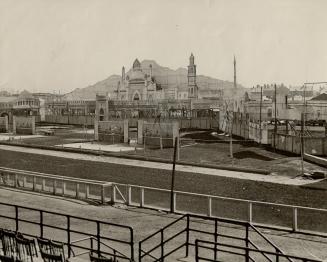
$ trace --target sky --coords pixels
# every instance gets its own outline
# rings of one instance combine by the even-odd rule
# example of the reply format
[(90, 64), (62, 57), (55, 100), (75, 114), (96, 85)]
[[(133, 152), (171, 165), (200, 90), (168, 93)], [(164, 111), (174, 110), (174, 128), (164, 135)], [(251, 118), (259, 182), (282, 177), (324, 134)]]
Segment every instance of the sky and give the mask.
[(113, 74), (120, 74), (122, 66), (130, 68), (134, 60), (154, 59), (158, 64), (174, 69), (181, 67), (187, 67), (190, 54), (194, 54), (198, 73), (224, 80), (233, 80), (233, 55), (237, 58), (237, 82), (248, 88), (258, 84), (273, 83), (283, 83), (287, 85), (301, 85), (305, 82), (320, 81), (327, 81), (327, 1), (323, 0), (164, 0), (7, 0), (0, 0), (0, 90), (20, 91), (25, 89), (34, 92), (57, 92), (65, 93), (77, 88), (82, 88), (102, 80)]

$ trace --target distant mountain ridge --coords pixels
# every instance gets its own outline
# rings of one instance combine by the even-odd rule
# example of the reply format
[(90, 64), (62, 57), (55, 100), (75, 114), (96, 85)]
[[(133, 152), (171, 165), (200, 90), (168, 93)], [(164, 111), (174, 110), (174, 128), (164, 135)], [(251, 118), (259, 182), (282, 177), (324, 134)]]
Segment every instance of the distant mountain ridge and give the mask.
[[(180, 68), (173, 70), (167, 67), (160, 66), (156, 61), (152, 60), (143, 60), (141, 63), (142, 72), (145, 74), (150, 75), (150, 65), (152, 65), (152, 75), (157, 83), (161, 85), (162, 88), (178, 88), (179, 90), (183, 90), (187, 89), (187, 68)], [(76, 89), (71, 92), (66, 94), (65, 98), (69, 100), (90, 99), (95, 99), (96, 94), (100, 94), (113, 93), (117, 89), (118, 83), (121, 79), (121, 75), (112, 75), (107, 78), (92, 85), (88, 86), (84, 88), (80, 88)], [(206, 76), (202, 75), (197, 75), (197, 83), (199, 88), (199, 92), (203, 91), (207, 92), (211, 90), (226, 89), (233, 87), (233, 82), (221, 80)], [(126, 75), (130, 75), (132, 68), (126, 71)], [(239, 85), (237, 86), (243, 88), (243, 86)]]

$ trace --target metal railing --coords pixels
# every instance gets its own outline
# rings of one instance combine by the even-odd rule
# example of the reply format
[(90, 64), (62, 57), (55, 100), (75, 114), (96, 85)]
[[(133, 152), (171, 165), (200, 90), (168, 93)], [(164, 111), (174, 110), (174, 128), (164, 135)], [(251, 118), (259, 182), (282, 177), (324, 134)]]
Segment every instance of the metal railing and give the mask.
[[(218, 252), (219, 256), (219, 259), (229, 259), (232, 261), (236, 258), (243, 257), (245, 262), (253, 261), (251, 262), (259, 261), (282, 261), (307, 262), (323, 262), (319, 260), (290, 255), (286, 255), (279, 252), (275, 252), (246, 247), (243, 247), (236, 245), (220, 243), (196, 239), (195, 242), (195, 262), (202, 261), (217, 262), (217, 256), (216, 258), (209, 254), (214, 254)], [(257, 255), (262, 255), (267, 259), (262, 260), (262, 256), (260, 260), (257, 260), (253, 257)], [(205, 250), (203, 256), (201, 250)], [(213, 252), (208, 252), (208, 250), (211, 251)]]
[[(251, 249), (258, 251), (260, 255), (260, 261), (264, 259), (271, 262), (274, 261), (263, 251), (261, 252), (263, 246), (267, 249), (272, 249), (269, 252), (275, 253), (277, 257), (280, 256), (286, 257), (287, 261), (292, 262), (279, 247), (275, 244), (250, 223), (217, 218), (210, 218), (203, 216), (187, 214), (167, 225), (139, 242), (139, 261), (150, 260), (154, 262), (163, 261), (169, 256), (174, 255), (182, 255), (177, 252), (185, 247), (185, 257), (188, 257), (191, 251), (189, 247), (195, 247), (195, 253), (198, 254), (198, 250), (197, 242), (193, 239), (206, 238), (210, 237), (214, 239), (213, 260), (211, 261), (217, 261), (220, 250), (219, 251), (218, 245), (232, 242), (245, 249), (244, 256), (254, 261), (251, 257), (248, 251)], [(221, 228), (226, 226), (233, 227), (238, 229), (238, 233), (234, 234), (230, 232), (224, 232)], [(179, 244), (174, 244), (172, 249), (169, 245), (172, 241), (181, 243)], [(174, 230), (174, 226), (179, 225), (178, 230)]]
[(205, 215), (209, 217), (220, 217), (250, 222), (255, 226), (301, 233), (311, 234), (326, 237), (327, 235), (327, 224), (323, 222), (327, 220), (327, 209), (282, 204), (233, 198), (179, 191), (174, 191), (173, 196), (172, 207), (170, 206), (171, 200), (171, 191), (167, 189), (99, 181), (81, 179), (13, 169), (5, 168), (0, 168), (0, 185), (13, 187), (62, 196), (68, 196), (80, 199), (93, 200), (99, 201), (102, 203), (110, 202), (111, 204), (122, 203), (131, 206), (150, 208), (160, 210), (172, 211), (175, 213), (183, 214), (187, 213)]
[(54, 175), (30, 171), (0, 167), (0, 185), (14, 187), (14, 188), (25, 189), (37, 192), (46, 193), (50, 193), (54, 195), (67, 196), (73, 197), (78, 199), (93, 200), (99, 200), (104, 204), (106, 200), (106, 188), (111, 187), (111, 182), (90, 180), (63, 176)]
[[(0, 202), (0, 219), (1, 217), (0, 226), (4, 223), (8, 229), (8, 222), (14, 221), (14, 225), (10, 229), (28, 236), (50, 239), (64, 243), (67, 247), (68, 257), (71, 257), (73, 248), (86, 251), (85, 253), (90, 251), (131, 261), (134, 261), (134, 233), (132, 227), (113, 223), (81, 217), (55, 212), (32, 208)], [(92, 239), (89, 246), (78, 244), (83, 240)], [(106, 251), (100, 246), (106, 246), (112, 250)], [(82, 239), (72, 239), (79, 236), (86, 236)], [(117, 235), (106, 233), (117, 231)], [(76, 225), (80, 226), (80, 230), (76, 229)], [(94, 247), (93, 241), (95, 241), (96, 246)], [(111, 247), (115, 244), (115, 248)]]
[[(175, 213), (184, 214), (189, 213), (193, 214), (206, 215), (209, 217), (220, 217), (250, 222), (251, 224), (264, 228), (279, 229), (291, 232), (295, 232), (327, 237), (327, 224), (322, 222), (327, 220), (327, 209), (315, 208), (300, 206), (257, 201), (195, 193), (179, 191), (174, 191), (172, 211)], [(163, 189), (143, 186), (112, 183), (111, 194), (111, 204), (122, 203), (127, 205), (169, 211), (171, 210), (170, 203), (171, 191), (168, 189)], [(236, 208), (239, 212), (232, 212)], [(192, 201), (192, 205), (190, 205), (189, 201)]]

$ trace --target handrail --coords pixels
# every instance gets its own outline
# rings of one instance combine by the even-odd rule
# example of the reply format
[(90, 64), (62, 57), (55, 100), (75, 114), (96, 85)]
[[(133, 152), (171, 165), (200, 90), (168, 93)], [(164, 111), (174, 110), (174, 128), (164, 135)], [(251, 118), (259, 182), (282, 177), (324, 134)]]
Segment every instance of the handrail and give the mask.
[[(293, 259), (301, 260), (304, 262), (321, 262), (323, 261), (309, 258), (307, 258), (291, 255), (288, 255), (274, 252), (265, 250), (259, 250), (247, 247), (238, 246), (230, 244), (217, 243), (210, 241), (209, 241), (197, 239), (195, 241), (198, 246), (199, 247), (207, 249), (214, 250), (214, 247), (203, 246), (199, 246), (199, 242), (200, 243), (215, 245), (231, 248), (244, 250), (245, 251), (249, 251), (257, 253), (259, 253), (263, 252), (267, 254), (268, 255), (278, 256), (279, 257)], [(246, 254), (239, 254), (244, 256)], [(213, 260), (207, 260), (210, 261), (215, 261)]]
[[(276, 203), (259, 201), (242, 199), (237, 198), (225, 197), (220, 196), (212, 195), (197, 193), (182, 191), (177, 191), (176, 189), (175, 193), (180, 194), (192, 195), (197, 196), (204, 197), (208, 197), (225, 200), (235, 201), (247, 203), (268, 205), (279, 207), (285, 207), (303, 209), (314, 211), (318, 211), (327, 212), (327, 209), (309, 207), (305, 206), (292, 205), (286, 204), (280, 204)], [(170, 192), (170, 190), (169, 189), (165, 189), (152, 187), (136, 185), (116, 183), (112, 183), (115, 185), (126, 186), (128, 186), (136, 188), (142, 188), (146, 189), (159, 191)]]
[[(63, 243), (68, 246), (69, 250), (69, 258), (71, 253), (71, 247), (74, 247), (87, 249), (88, 248), (73, 244), (88, 238), (79, 239), (75, 241), (71, 241), (71, 234), (74, 233), (87, 236), (97, 240), (98, 244), (97, 251), (100, 252), (100, 243), (110, 248), (115, 252), (118, 252), (124, 256), (121, 258), (127, 258), (130, 260), (134, 260), (134, 235), (133, 228), (129, 226), (114, 223), (82, 217), (61, 213), (39, 209), (18, 205), (1, 202), (0, 201), (0, 205), (5, 206), (14, 207), (14, 216), (9, 216), (0, 214), (0, 217), (7, 218), (15, 221), (15, 231), (19, 231), (19, 222), (30, 223), (28, 224), (38, 225), (40, 228), (40, 233), (36, 235), (32, 235), (27, 233), (24, 234), (34, 237), (44, 237), (44, 228), (51, 228), (55, 229), (62, 230), (67, 234), (67, 243)], [(101, 235), (100, 229), (101, 225), (105, 225), (126, 230), (125, 234), (129, 236), (128, 240), (112, 238), (105, 236)], [(90, 232), (83, 232), (72, 229), (69, 222), (73, 219), (91, 222), (95, 223), (96, 227), (96, 233)], [(58, 216), (66, 218), (65, 226), (61, 227), (45, 223), (43, 221), (44, 214), (49, 214)], [(112, 248), (101, 241), (101, 239), (111, 241), (125, 245), (129, 247), (130, 251), (130, 258), (118, 251)], [(21, 209), (35, 212), (39, 213), (39, 222), (34, 221), (30, 221), (26, 219), (20, 218), (19, 213)]]
[(187, 214), (185, 215), (184, 215), (178, 219), (176, 220), (175, 220), (169, 224), (157, 231), (153, 233), (144, 239), (140, 241), (140, 243), (144, 243), (145, 241), (159, 233), (163, 230), (164, 230), (169, 227), (178, 222), (181, 220), (183, 220), (186, 216), (187, 218)]
[(86, 179), (84, 179), (72, 177), (63, 176), (50, 174), (37, 172), (32, 171), (15, 169), (3, 167), (0, 167), (0, 172), (4, 172), (22, 175), (30, 175), (38, 177), (47, 178), (51, 178), (59, 180), (70, 181), (77, 181), (81, 183), (96, 184), (96, 185), (111, 184), (111, 182), (105, 181), (101, 181)]
[(257, 229), (250, 223), (249, 224), (250, 228), (253, 230), (261, 237), (273, 247), (273, 248), (281, 253), (282, 253), (284, 252), (271, 241), (265, 236)]

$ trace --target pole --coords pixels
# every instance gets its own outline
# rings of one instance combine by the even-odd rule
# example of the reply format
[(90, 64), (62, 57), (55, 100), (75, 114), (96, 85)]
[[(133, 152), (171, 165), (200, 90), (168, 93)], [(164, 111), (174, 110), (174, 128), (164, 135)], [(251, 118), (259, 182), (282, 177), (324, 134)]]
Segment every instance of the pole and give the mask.
[(301, 146), (300, 144), (301, 154), (301, 167), (302, 175), (304, 175), (304, 135), (303, 137), (304, 133), (304, 113), (302, 113), (301, 116), (301, 125), (300, 140)]
[(177, 149), (178, 143), (178, 139), (176, 136), (175, 141), (174, 148), (173, 165), (171, 181), (171, 192), (170, 201), (171, 199), (170, 208), (170, 212), (173, 213), (174, 213), (175, 207), (174, 203), (175, 201), (174, 196), (174, 192), (175, 174), (176, 156)]
[(233, 132), (232, 134), (233, 128), (233, 117), (230, 117), (231, 124), (229, 125), (231, 125), (230, 128), (230, 156), (233, 161), (233, 147), (232, 136)]
[(274, 88), (274, 108), (275, 106), (274, 113), (274, 125), (275, 123), (274, 128), (274, 150), (276, 150), (276, 142), (277, 126), (277, 87), (275, 83)]
[(261, 85), (260, 90), (260, 101), (259, 116), (259, 141), (261, 145), (262, 135), (262, 130), (261, 126), (262, 120), (262, 106), (263, 90)]

